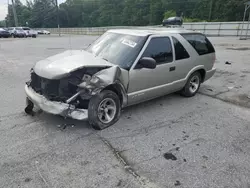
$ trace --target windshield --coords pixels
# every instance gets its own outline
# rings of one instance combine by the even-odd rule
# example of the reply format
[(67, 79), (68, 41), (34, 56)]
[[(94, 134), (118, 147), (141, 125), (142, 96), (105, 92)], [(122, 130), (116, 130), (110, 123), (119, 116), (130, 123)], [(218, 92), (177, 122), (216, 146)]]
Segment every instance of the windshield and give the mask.
[(21, 28), (15, 28), (16, 30), (21, 31), (23, 29)]
[(138, 55), (144, 44), (146, 40), (146, 37), (129, 35), (114, 33), (110, 32), (106, 32), (106, 33), (96, 40), (92, 45), (87, 48), (87, 51), (96, 55), (97, 56), (102, 58), (108, 61), (113, 64), (117, 65), (122, 68), (128, 70), (130, 69), (133, 63)]
[(30, 30), (30, 28), (23, 28), (23, 30)]

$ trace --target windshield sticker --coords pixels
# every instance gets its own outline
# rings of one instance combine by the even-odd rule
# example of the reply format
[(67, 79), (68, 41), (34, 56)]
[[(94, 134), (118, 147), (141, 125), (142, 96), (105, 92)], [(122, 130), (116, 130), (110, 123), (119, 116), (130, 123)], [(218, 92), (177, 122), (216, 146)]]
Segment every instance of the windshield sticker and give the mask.
[(127, 39), (123, 39), (122, 42), (122, 44), (124, 44), (133, 48), (138, 44), (132, 41)]

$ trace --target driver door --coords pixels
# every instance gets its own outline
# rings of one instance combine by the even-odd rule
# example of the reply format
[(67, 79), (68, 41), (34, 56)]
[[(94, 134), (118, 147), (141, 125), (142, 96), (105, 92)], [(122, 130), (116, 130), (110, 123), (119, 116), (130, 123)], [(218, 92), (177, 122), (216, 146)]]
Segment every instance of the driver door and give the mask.
[[(175, 68), (173, 57), (173, 46), (170, 37), (166, 36), (150, 36), (147, 42), (138, 57), (135, 63), (129, 72), (129, 81), (130, 79), (128, 90), (128, 105), (130, 105), (142, 102), (148, 100), (170, 93), (172, 92), (171, 85), (173, 76)], [(144, 57), (150, 57), (156, 60), (157, 65), (155, 69), (150, 69), (144, 68), (137, 62)]]

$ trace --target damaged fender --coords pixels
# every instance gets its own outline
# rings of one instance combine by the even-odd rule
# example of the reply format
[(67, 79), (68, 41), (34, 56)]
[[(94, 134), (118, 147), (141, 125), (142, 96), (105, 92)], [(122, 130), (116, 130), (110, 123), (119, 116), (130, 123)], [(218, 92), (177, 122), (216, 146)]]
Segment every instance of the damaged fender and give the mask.
[(91, 78), (86, 76), (84, 82), (83, 82), (77, 86), (80, 88), (87, 89), (89, 90), (91, 95), (96, 95), (106, 88), (112, 88), (116, 90), (117, 91), (119, 91), (122, 98), (122, 105), (123, 107), (127, 105), (127, 96), (126, 92), (128, 84), (128, 71), (124, 70), (117, 66), (112, 66), (111, 68), (105, 69), (98, 72), (91, 77)]

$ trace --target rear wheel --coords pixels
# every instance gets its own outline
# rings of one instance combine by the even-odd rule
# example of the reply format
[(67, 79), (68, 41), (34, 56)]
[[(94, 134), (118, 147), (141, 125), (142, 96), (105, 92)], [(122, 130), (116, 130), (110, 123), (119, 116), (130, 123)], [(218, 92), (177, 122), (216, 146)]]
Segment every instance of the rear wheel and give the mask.
[(106, 128), (114, 124), (119, 120), (121, 111), (121, 107), (119, 98), (115, 92), (109, 90), (105, 90), (98, 94), (99, 95), (93, 96), (90, 100), (88, 110), (88, 119), (90, 124), (93, 128), (97, 130), (101, 130)]
[(182, 95), (186, 97), (191, 97), (195, 96), (198, 91), (200, 87), (201, 81), (201, 74), (198, 72), (194, 72), (189, 78), (184, 88), (182, 89), (181, 94)]

